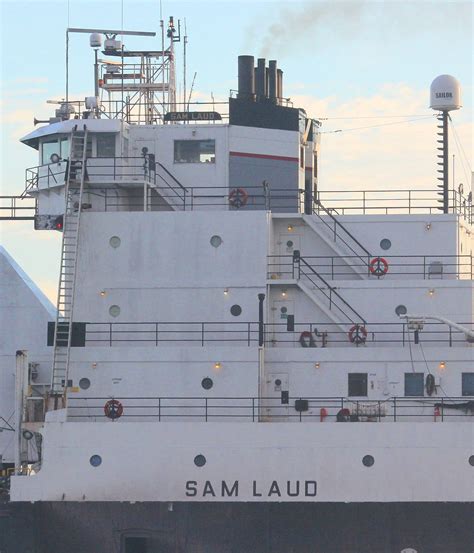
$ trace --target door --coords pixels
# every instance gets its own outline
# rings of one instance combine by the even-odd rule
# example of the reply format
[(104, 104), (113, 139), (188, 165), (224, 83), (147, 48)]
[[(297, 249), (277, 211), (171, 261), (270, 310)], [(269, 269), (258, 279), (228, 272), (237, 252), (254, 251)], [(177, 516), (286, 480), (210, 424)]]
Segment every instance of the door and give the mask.
[(285, 422), (288, 420), (289, 406), (289, 377), (288, 373), (282, 373), (270, 373), (266, 375), (262, 401), (264, 417), (268, 420), (272, 420), (272, 422)]
[(295, 342), (294, 331), (288, 331), (287, 329), (288, 315), (294, 315), (294, 301), (292, 300), (279, 299), (272, 302), (271, 311), (271, 319), (272, 323), (270, 331), (272, 346), (285, 347), (293, 346)]
[(279, 235), (278, 246), (279, 257), (278, 262), (278, 272), (281, 279), (290, 279), (295, 278), (293, 271), (293, 255), (294, 251), (300, 251), (301, 237), (300, 235), (293, 233), (283, 233)]

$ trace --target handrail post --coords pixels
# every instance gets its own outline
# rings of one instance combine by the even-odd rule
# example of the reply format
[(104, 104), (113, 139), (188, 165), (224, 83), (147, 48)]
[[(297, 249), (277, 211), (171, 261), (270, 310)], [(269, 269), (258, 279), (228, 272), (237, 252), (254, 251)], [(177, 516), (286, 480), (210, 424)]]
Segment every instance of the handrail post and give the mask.
[(251, 324), (249, 321), (247, 324), (247, 345), (250, 346), (251, 342)]
[(203, 321), (201, 324), (201, 345), (204, 346), (205, 338), (205, 326), (204, 328), (205, 323)]
[(397, 410), (396, 397), (393, 397), (393, 410), (394, 422), (396, 422), (397, 418)]
[(157, 321), (155, 324), (155, 344), (157, 347), (159, 343), (158, 332), (158, 327), (159, 323)]
[(255, 397), (252, 397), (252, 422), (255, 422)]
[(441, 400), (441, 420), (443, 423), (444, 419), (444, 397), (442, 397)]
[(205, 420), (207, 423), (208, 419), (208, 399), (206, 396), (205, 401)]
[(160, 423), (161, 420), (161, 398), (158, 398), (158, 417)]
[(113, 341), (112, 334), (113, 330), (112, 332), (112, 324), (114, 323), (109, 323), (109, 345), (112, 346)]

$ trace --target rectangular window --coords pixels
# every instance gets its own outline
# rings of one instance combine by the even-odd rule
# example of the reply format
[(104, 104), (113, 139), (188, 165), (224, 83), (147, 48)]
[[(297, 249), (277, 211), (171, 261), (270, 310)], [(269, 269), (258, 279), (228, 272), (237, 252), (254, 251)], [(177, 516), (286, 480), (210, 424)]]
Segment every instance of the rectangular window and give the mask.
[(302, 146), (300, 146), (300, 168), (304, 169), (305, 165), (305, 156), (304, 147)]
[(96, 135), (97, 145), (97, 157), (115, 157), (115, 144), (116, 138), (115, 134), (111, 133), (102, 133)]
[(133, 537), (127, 536), (129, 537), (125, 537), (124, 544), (124, 553), (149, 553), (148, 544), (148, 538), (144, 537)]
[(50, 160), (52, 154), (57, 154), (60, 158), (60, 145), (57, 138), (53, 140), (46, 141), (42, 143), (42, 159), (41, 164), (47, 164), (51, 163), (51, 158)]
[(424, 373), (405, 373), (404, 386), (405, 392), (405, 396), (424, 396)]
[(474, 396), (474, 372), (470, 373), (462, 373), (462, 395), (465, 396)]
[(349, 373), (348, 378), (348, 396), (368, 396), (368, 377), (367, 373)]
[(316, 179), (318, 176), (318, 157), (316, 153), (314, 153), (313, 160), (313, 175)]
[(174, 163), (215, 163), (215, 140), (174, 140)]

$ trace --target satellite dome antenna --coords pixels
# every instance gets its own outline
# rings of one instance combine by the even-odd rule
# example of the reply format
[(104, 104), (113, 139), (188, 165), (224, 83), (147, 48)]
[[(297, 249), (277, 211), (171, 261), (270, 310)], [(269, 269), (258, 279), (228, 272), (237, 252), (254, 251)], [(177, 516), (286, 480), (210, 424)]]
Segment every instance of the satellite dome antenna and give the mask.
[(437, 148), (438, 152), (438, 166), (440, 167), (437, 171), (442, 175), (437, 178), (443, 183), (437, 186), (442, 189), (442, 208), (444, 213), (449, 213), (449, 183), (448, 172), (449, 168), (448, 153), (448, 125), (449, 111), (462, 108), (461, 99), (461, 87), (459, 81), (453, 76), (444, 74), (435, 78), (431, 84), (430, 91), (430, 108), (439, 112), (437, 118), (440, 123), (438, 126), (438, 137), (442, 137), (436, 141), (441, 145)]

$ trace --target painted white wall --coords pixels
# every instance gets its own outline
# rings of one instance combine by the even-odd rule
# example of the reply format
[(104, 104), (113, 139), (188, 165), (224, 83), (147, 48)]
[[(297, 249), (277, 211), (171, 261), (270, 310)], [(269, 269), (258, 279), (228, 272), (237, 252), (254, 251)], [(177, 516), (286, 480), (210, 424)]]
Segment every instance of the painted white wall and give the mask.
[[(216, 212), (212, 214), (200, 212), (174, 213), (134, 213), (109, 214), (85, 213), (81, 222), (81, 229), (74, 317), (76, 321), (108, 321), (112, 322), (149, 321), (255, 321), (259, 318), (257, 294), (265, 290), (266, 278), (267, 216), (265, 212), (232, 213)], [(234, 318), (228, 310), (235, 303), (242, 306), (242, 315)], [(110, 317), (109, 310), (110, 305), (120, 305), (120, 317)], [(216, 248), (209, 243), (213, 235), (221, 236), (222, 244)], [(122, 241), (118, 248), (111, 247), (109, 241), (112, 236), (118, 236)]]
[[(52, 357), (51, 348), (46, 348), (47, 330), (47, 322), (55, 319), (55, 309), (51, 303), (22, 270), (4, 248), (0, 245), (0, 411), (0, 416), (9, 421), (13, 426), (15, 408), (14, 401), (16, 360), (15, 355), (17, 350), (27, 350), (29, 362), (37, 363), (38, 377), (34, 384), (50, 383), (50, 373)], [(13, 432), (5, 430), (0, 433), (0, 452), (4, 462), (13, 462)], [(0, 427), (6, 427), (5, 423), (0, 418)]]
[[(329, 425), (321, 424), (273, 424), (243, 423), (238, 425), (222, 423), (142, 424), (138, 433), (134, 424), (49, 423), (44, 432), (44, 460), (42, 469), (36, 475), (12, 477), (12, 501), (273, 501), (386, 502), (401, 501), (474, 501), (474, 473), (468, 461), (474, 440), (474, 426), (469, 424), (430, 423), (426, 424), (372, 424), (356, 423)], [(296, 481), (317, 481), (317, 496), (286, 497), (287, 480), (294, 485)], [(220, 497), (222, 479), (231, 486), (239, 480), (239, 497)], [(186, 496), (186, 482), (195, 482), (199, 493), (193, 497)], [(202, 493), (206, 480), (218, 491), (215, 497), (210, 493), (203, 497)], [(274, 480), (283, 491), (282, 496), (268, 494)], [(92, 455), (100, 455), (103, 463), (98, 467), (91, 467), (89, 460)], [(363, 466), (362, 459), (365, 455), (373, 455), (375, 462), (372, 467)], [(200, 454), (205, 456), (206, 464), (200, 468), (195, 466), (194, 457)], [(257, 492), (265, 495), (257, 497), (253, 494), (253, 480)], [(138, 450), (140, 454), (138, 466), (136, 456)]]

